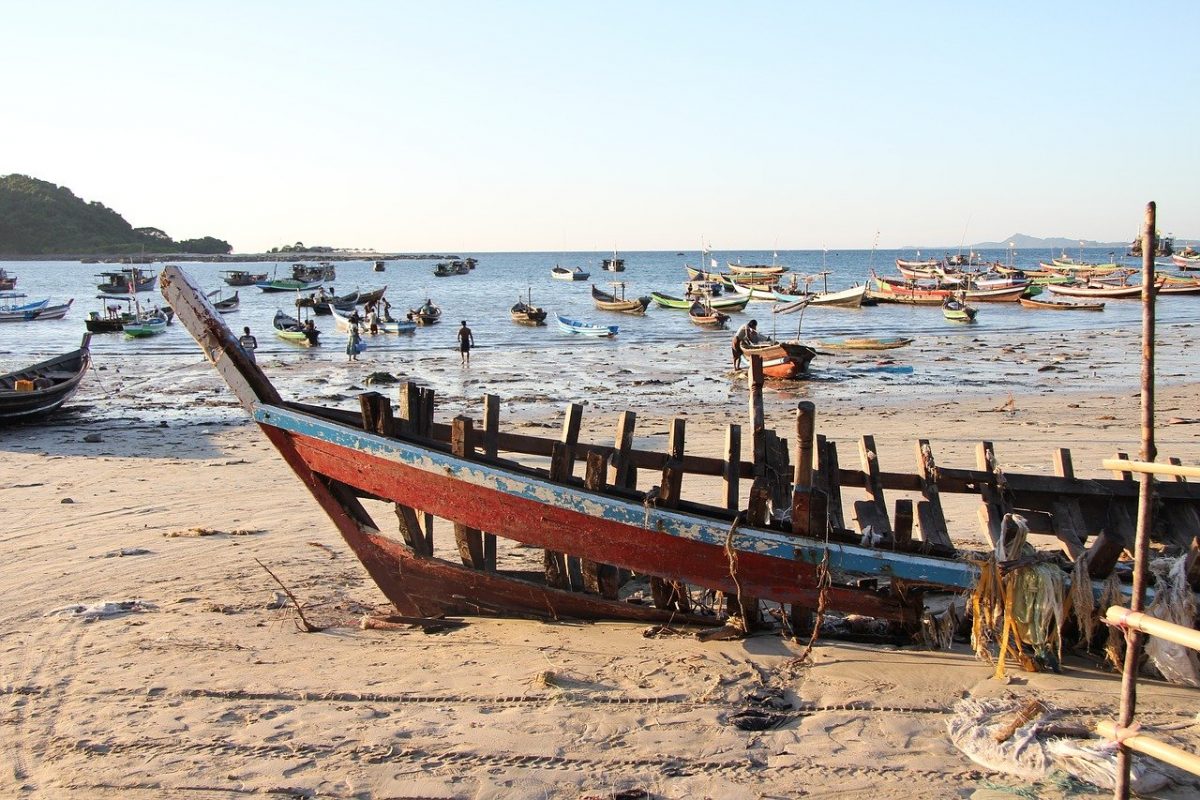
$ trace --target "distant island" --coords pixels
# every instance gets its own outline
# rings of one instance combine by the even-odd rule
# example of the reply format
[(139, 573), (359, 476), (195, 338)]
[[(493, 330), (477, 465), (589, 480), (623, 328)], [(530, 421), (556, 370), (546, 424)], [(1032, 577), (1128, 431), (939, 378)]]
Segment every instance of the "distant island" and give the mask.
[(160, 253), (214, 255), (231, 253), (232, 247), (228, 242), (210, 236), (176, 241), (160, 229), (151, 227), (134, 228), (120, 214), (96, 201), (88, 202), (78, 197), (68, 188), (20, 174), (0, 176), (0, 256), (30, 256), (50, 254), (101, 255), (111, 256)]
[[(898, 249), (905, 250), (923, 250), (933, 252), (941, 250), (950, 251), (957, 251), (961, 249), (977, 250), (996, 249), (1007, 249), (1010, 244), (1017, 249), (1073, 250), (1082, 247), (1086, 249), (1103, 248), (1125, 252), (1131, 247), (1132, 241), (1107, 242), (1083, 239), (1060, 237), (1040, 238), (1019, 233), (1015, 233), (1009, 237), (999, 241), (978, 242), (967, 245), (907, 245)], [(1182, 237), (1173, 237), (1175, 241), (1191, 241)]]

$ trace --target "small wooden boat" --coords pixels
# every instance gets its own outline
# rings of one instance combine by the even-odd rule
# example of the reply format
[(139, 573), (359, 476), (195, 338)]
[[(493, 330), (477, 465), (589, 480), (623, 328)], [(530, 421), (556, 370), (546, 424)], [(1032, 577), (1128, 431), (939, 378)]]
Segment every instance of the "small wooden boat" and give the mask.
[(167, 316), (160, 312), (141, 314), (133, 321), (124, 324), (123, 329), (125, 337), (130, 339), (139, 338), (148, 338), (163, 333), (169, 324)]
[(235, 287), (252, 286), (262, 281), (266, 281), (268, 277), (266, 273), (252, 273), (242, 270), (226, 270), (221, 273), (226, 284)]
[[(113, 296), (99, 295), (102, 301), (101, 312), (91, 311), (85, 319), (85, 326), (90, 333), (107, 333), (122, 332), (125, 323), (135, 322), (137, 318), (134, 308), (133, 299), (129, 296)], [(115, 303), (122, 302), (126, 304), (125, 310)]]
[(0, 305), (0, 322), (19, 322), (30, 321), (36, 318), (39, 313), (49, 305), (49, 298), (22, 304), (12, 304)]
[(447, 277), (461, 274), (458, 269), (448, 262), (440, 262), (434, 265), (433, 274), (436, 277)]
[[(375, 325), (376, 333), (392, 334), (409, 333), (415, 331), (417, 324), (415, 320), (380, 319)], [(331, 312), (337, 329), (343, 331), (349, 331), (352, 324), (351, 317), (335, 308)], [(358, 321), (360, 332), (369, 333), (371, 328), (370, 322), (365, 318)]]
[(837, 291), (809, 292), (798, 294), (783, 292), (777, 290), (773, 292), (774, 297), (778, 302), (791, 303), (806, 301), (811, 305), (854, 309), (861, 308), (867, 293), (867, 285), (860, 285)]
[(315, 328), (309, 328), (297, 319), (288, 315), (281, 311), (277, 311), (273, 319), (273, 327), (278, 337), (287, 341), (303, 346), (319, 346), (319, 339), (320, 331)]
[(1021, 298), (1020, 303), (1023, 307), (1035, 309), (1063, 311), (1104, 311), (1105, 303), (1074, 303), (1062, 301), (1044, 300), (1033, 298)]
[(323, 279), (307, 280), (301, 280), (294, 278), (284, 278), (282, 279), (264, 280), (256, 282), (255, 286), (263, 291), (268, 293), (313, 291), (320, 288), (323, 284)]
[(757, 355), (763, 359), (763, 373), (768, 377), (788, 379), (796, 377), (806, 371), (811, 361), (816, 355), (816, 350), (809, 346), (795, 341), (778, 341), (764, 340), (754, 344), (742, 344), (743, 355)]
[(890, 337), (839, 337), (816, 340), (811, 343), (813, 347), (834, 350), (883, 350), (899, 348), (911, 344), (914, 339), (900, 336)]
[(239, 294), (236, 290), (232, 296), (224, 297), (222, 290), (218, 289), (206, 294), (207, 298), (217, 311), (221, 313), (230, 313), (239, 309)]
[[(946, 298), (957, 294), (963, 290), (957, 287), (930, 286), (894, 278), (875, 276), (867, 292), (869, 296), (881, 302), (890, 302), (917, 305), (940, 305)], [(1025, 285), (1009, 288), (974, 290), (966, 290), (966, 299), (982, 302), (1016, 302), (1025, 292)]]
[(2, 268), (0, 268), (0, 291), (8, 291), (14, 289), (18, 278)]
[(689, 299), (697, 299), (704, 296), (713, 297), (717, 297), (723, 294), (725, 284), (715, 281), (695, 280), (697, 281), (688, 281), (684, 283), (685, 297)]
[(591, 289), (591, 293), (595, 306), (602, 310), (634, 314), (644, 314), (651, 301), (650, 296), (644, 296), (634, 299), (626, 299), (624, 295), (625, 284), (621, 282), (612, 282), (612, 286), (620, 291), (620, 296), (602, 291), (593, 285)]
[(370, 303), (378, 303), (383, 297), (386, 292), (388, 287), (386, 285), (382, 287), (357, 292), (357, 297), (355, 301), (357, 304), (364, 305)]
[(895, 258), (895, 264), (899, 268), (914, 270), (932, 270), (942, 265), (941, 259), (905, 260), (907, 259)]
[(602, 268), (604, 271), (615, 272), (621, 272), (625, 271), (625, 260), (622, 258), (618, 258), (615, 251), (613, 257), (603, 259)]
[(413, 321), (419, 325), (432, 325), (439, 322), (442, 315), (442, 311), (438, 306), (434, 305), (429, 298), (425, 303), (417, 309), (411, 309), (409, 312)]
[[(736, 296), (732, 297), (713, 297), (708, 300), (709, 305), (715, 310), (726, 312), (734, 312), (741, 311), (750, 301), (749, 297)], [(651, 292), (650, 297), (659, 307), (681, 310), (689, 310), (695, 299), (680, 298), (660, 292)]]
[(964, 300), (952, 297), (946, 299), (942, 305), (943, 316), (948, 320), (962, 322), (973, 322), (977, 315), (977, 309), (970, 306)]
[(746, 284), (736, 279), (732, 281), (731, 288), (739, 295), (753, 301), (775, 302), (775, 294), (774, 283), (757, 285)]
[(292, 279), (303, 282), (330, 282), (336, 280), (336, 268), (331, 262), (323, 261), (314, 266), (303, 263), (296, 263), (292, 265)]
[(375, 260), (373, 266), (373, 271), (378, 272), (384, 272), (386, 268), (385, 261), (381, 260)]
[(48, 414), (58, 409), (75, 394), (90, 364), (89, 346), (91, 334), (86, 333), (78, 349), (0, 376), (0, 424), (20, 423)]
[(739, 263), (727, 262), (727, 266), (730, 272), (737, 276), (778, 276), (787, 271), (787, 267), (780, 265), (743, 265)]
[(545, 321), (547, 314), (546, 310), (532, 304), (531, 289), (525, 299), (520, 298), (510, 309), (510, 316), (513, 322), (524, 325), (537, 326), (545, 325)]
[(708, 329), (724, 329), (730, 319), (728, 315), (716, 310), (701, 300), (696, 300), (688, 310), (689, 320), (696, 325)]
[(567, 333), (583, 335), (593, 337), (611, 337), (618, 334), (620, 328), (616, 325), (595, 324), (572, 319), (556, 314), (556, 322), (560, 330)]
[(584, 271), (578, 267), (570, 269), (556, 265), (551, 271), (552, 277), (556, 279), (571, 281), (581, 281), (586, 280), (590, 277), (590, 273)]
[(1053, 294), (1071, 297), (1098, 298), (1129, 299), (1141, 297), (1142, 289), (1141, 285), (1117, 286), (1111, 286), (1080, 282), (1071, 284), (1050, 284), (1045, 288)]
[(119, 271), (103, 272), (96, 276), (102, 280), (96, 285), (100, 291), (106, 293), (143, 292), (152, 290), (158, 274), (132, 266)]

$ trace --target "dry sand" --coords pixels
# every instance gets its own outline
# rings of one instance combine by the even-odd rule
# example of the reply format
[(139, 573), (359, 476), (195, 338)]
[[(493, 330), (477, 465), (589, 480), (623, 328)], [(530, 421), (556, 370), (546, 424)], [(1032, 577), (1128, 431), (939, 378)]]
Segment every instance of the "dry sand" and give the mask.
[[(1, 797), (58, 797), (607, 798), (635, 788), (655, 797), (982, 797), (1021, 782), (981, 770), (952, 747), (944, 734), (950, 708), (959, 698), (1034, 694), (1086, 723), (1115, 712), (1119, 681), (1092, 661), (1072, 656), (1065, 674), (1019, 674), (1003, 685), (960, 644), (951, 653), (819, 642), (811, 666), (794, 663), (802, 647), (771, 634), (725, 643), (642, 636), (646, 626), (472, 619), (465, 628), (439, 634), (358, 630), (362, 613), (386, 611), (385, 601), (297, 479), (250, 424), (197, 422), (134, 404), (127, 416), (108, 409), (97, 424), (85, 408), (55, 424), (1, 433), (4, 573), (0, 573), (0, 672), (3, 676)], [(862, 402), (845, 388), (818, 408), (818, 430), (841, 443), (844, 463), (852, 459), (858, 434), (874, 433), (884, 469), (910, 470), (914, 438), (929, 437), (943, 466), (973, 466), (975, 442), (991, 439), (1006, 470), (1049, 472), (1053, 448), (1070, 446), (1079, 475), (1100, 474), (1099, 460), (1119, 449), (1137, 453), (1137, 402), (1130, 387), (1081, 395), (936, 397), (898, 407)], [(1196, 750), (1196, 692), (1147, 681), (1139, 691), (1145, 721), (1194, 724), (1174, 734)], [(793, 706), (777, 729), (747, 733), (727, 723), (731, 714), (755, 704), (754, 697), (781, 697)], [(72, 604), (136, 598), (153, 605), (145, 611), (87, 624), (53, 612)], [(717, 455), (728, 413), (690, 414), (688, 451)], [(1200, 425), (1161, 425), (1160, 453), (1200, 462)], [(277, 588), (255, 559), (269, 566), (305, 604), (320, 633), (300, 633), (290, 610), (271, 608)], [(169, 380), (181, 395), (227, 404), (211, 371), (199, 366)], [(1196, 384), (1162, 390), (1159, 419), (1197, 416)], [(977, 531), (974, 500), (949, 503), (952, 534), (963, 543)], [(641, 444), (661, 443), (667, 417), (661, 407), (640, 409)], [(584, 439), (610, 441), (612, 414), (586, 419)], [(785, 436), (793, 422), (778, 409), (795, 399), (776, 400), (769, 419)], [(125, 376), (123, 386), (144, 386), (153, 379)]]

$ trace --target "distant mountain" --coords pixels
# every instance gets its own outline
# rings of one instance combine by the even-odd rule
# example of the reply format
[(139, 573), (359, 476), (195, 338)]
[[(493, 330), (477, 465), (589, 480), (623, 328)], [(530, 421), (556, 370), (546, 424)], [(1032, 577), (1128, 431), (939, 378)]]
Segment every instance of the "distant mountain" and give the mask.
[(176, 241), (158, 228), (134, 228), (119, 214), (96, 201), (88, 202), (74, 195), (70, 189), (24, 175), (14, 174), (0, 177), (0, 255), (75, 254), (118, 255), (141, 253), (229, 253), (232, 249), (229, 243), (212, 237)]
[(970, 245), (970, 249), (1006, 249), (1011, 242), (1017, 249), (1072, 249), (1081, 247), (1090, 248), (1124, 248), (1129, 246), (1130, 242), (1105, 242), (1057, 237), (1042, 238), (1016, 233), (1011, 236), (998, 242), (981, 242)]

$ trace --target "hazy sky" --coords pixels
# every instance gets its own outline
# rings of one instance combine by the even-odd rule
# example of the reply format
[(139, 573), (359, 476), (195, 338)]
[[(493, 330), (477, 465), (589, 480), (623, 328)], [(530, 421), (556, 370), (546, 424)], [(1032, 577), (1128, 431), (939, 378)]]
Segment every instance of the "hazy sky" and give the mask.
[(1200, 236), (1199, 2), (994, 3), (420, 2), (39, 2), (1, 0), (0, 174), (19, 172), (52, 181), (117, 210), (136, 226), (153, 225), (178, 238), (214, 234), (246, 252), (290, 242), (409, 251), (694, 249), (703, 237), (716, 248), (869, 248), (877, 230), (881, 247), (999, 239), (1015, 232), (1109, 240), (1133, 239), (1146, 201), (1157, 200), (1161, 231)]

